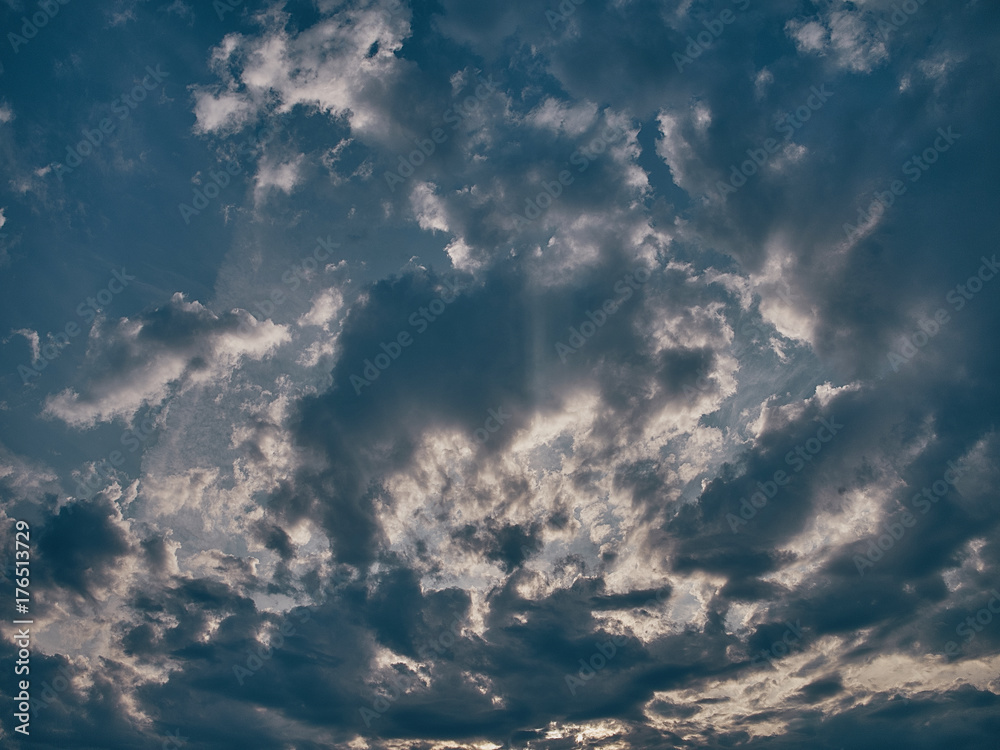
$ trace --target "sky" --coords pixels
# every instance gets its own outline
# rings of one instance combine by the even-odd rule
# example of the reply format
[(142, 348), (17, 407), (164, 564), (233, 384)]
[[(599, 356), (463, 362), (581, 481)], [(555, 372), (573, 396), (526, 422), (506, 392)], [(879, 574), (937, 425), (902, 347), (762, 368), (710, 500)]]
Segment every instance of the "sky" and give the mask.
[(3, 570), (0, 747), (49, 749), (512, 750), (993, 748), (1000, 728), (1000, 409), (999, 148), (1000, 8), (989, 0), (563, 0), (475, 3), (468, 0), (1, 0), (0, 88), (0, 566)]

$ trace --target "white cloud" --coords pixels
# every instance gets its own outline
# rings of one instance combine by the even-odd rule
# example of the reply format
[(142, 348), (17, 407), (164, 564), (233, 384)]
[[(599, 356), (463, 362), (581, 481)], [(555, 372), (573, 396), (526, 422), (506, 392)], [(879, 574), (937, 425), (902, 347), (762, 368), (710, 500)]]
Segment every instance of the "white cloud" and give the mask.
[[(168, 305), (143, 318), (133, 319), (123, 318), (109, 330), (93, 329), (91, 337), (87, 369), (93, 373), (82, 393), (70, 388), (48, 398), (43, 411), (45, 416), (58, 418), (75, 427), (82, 428), (118, 418), (129, 419), (140, 408), (161, 403), (172, 393), (226, 379), (237, 368), (242, 358), (259, 359), (266, 357), (290, 337), (287, 328), (267, 321), (252, 326), (246, 313), (223, 320), (197, 302), (188, 302), (177, 292)], [(116, 362), (112, 369), (101, 362), (106, 357)]]
[[(286, 15), (276, 11), (262, 21), (267, 27), (263, 35), (251, 38), (236, 34), (228, 35), (213, 55), (213, 65), (225, 82), (226, 91), (196, 88), (198, 131), (205, 132), (223, 130), (273, 108), (280, 113), (288, 112), (298, 105), (316, 108), (335, 117), (346, 117), (354, 131), (385, 134), (388, 125), (382, 111), (389, 103), (383, 98), (407, 63), (395, 56), (409, 32), (409, 21), (402, 15), (392, 15), (380, 7), (338, 8), (335, 16), (324, 18), (314, 25), (293, 35), (285, 29)], [(234, 74), (230, 72), (233, 67), (242, 68)]]
[(873, 23), (868, 16), (863, 16), (861, 11), (840, 10), (827, 12), (816, 19), (792, 19), (786, 23), (785, 30), (789, 37), (793, 39), (799, 52), (803, 54), (813, 54), (830, 57), (836, 67), (856, 73), (867, 73), (888, 60), (888, 52)]
[(533, 126), (572, 136), (579, 136), (585, 132), (593, 125), (597, 118), (598, 110), (596, 104), (589, 102), (582, 102), (574, 104), (559, 101), (553, 97), (549, 97), (527, 115), (526, 120)]
[(300, 154), (287, 161), (280, 161), (265, 157), (259, 165), (255, 181), (254, 195), (255, 205), (260, 205), (271, 191), (276, 190), (289, 195), (304, 179), (300, 168), (306, 154)]
[(199, 90), (194, 93), (196, 101), (194, 111), (196, 122), (195, 131), (199, 133), (207, 133), (232, 129), (237, 129), (246, 123), (251, 116), (253, 108), (250, 103), (233, 93), (224, 92), (213, 94), (206, 90)]

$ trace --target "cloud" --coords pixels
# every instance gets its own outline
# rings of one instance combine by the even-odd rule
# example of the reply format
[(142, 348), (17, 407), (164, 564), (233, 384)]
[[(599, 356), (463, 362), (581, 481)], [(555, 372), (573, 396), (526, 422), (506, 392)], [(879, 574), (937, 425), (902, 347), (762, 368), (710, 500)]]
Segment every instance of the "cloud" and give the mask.
[(289, 338), (286, 327), (267, 322), (257, 323), (244, 311), (218, 316), (197, 302), (189, 302), (178, 292), (167, 305), (134, 318), (123, 318), (115, 324), (93, 330), (88, 347), (85, 384), (79, 390), (68, 389), (46, 399), (43, 414), (78, 428), (94, 427), (98, 422), (116, 419), (129, 420), (141, 407), (158, 405), (172, 395), (197, 386), (204, 386), (226, 379), (243, 358), (258, 360), (268, 356)]
[[(56, 386), (27, 435), (52, 437), (44, 457), (0, 449), (6, 515), (31, 512), (39, 560), (39, 680), (64, 667), (74, 676), (39, 729), (52, 747), (153, 746), (177, 726), (193, 745), (233, 743), (314, 747), (865, 747), (869, 745), (990, 747), (997, 705), (1000, 626), (986, 624), (958, 655), (943, 652), (962, 621), (984, 608), (1000, 562), (995, 505), (998, 459), (995, 324), (1000, 306), (978, 271), (992, 251), (997, 220), (981, 208), (1000, 158), (990, 146), (996, 28), (977, 4), (935, 11), (927, 4), (886, 40), (877, 29), (892, 3), (750, 5), (682, 72), (671, 58), (732, 4), (582, 4), (555, 25), (538, 4), (405, 6), (322, 1), (308, 11), (277, 8), (231, 15), (183, 112), (199, 137), (227, 137), (253, 125), (283, 126), (252, 177), (253, 204), (194, 236), (204, 274), (191, 281), (164, 257), (182, 289), (214, 286), (214, 299), (178, 294), (140, 313), (95, 323), (81, 368)], [(93, 500), (74, 500), (62, 488), (85, 462), (121, 446), (114, 419), (142, 444)], [(962, 136), (914, 182), (904, 168), (949, 122)], [(843, 227), (897, 179), (908, 187), (846, 241)], [(720, 193), (718, 185), (749, 159), (755, 167), (740, 190)], [(417, 148), (424, 157), (398, 185), (385, 181)], [(44, 325), (20, 322), (17, 332), (37, 351)], [(331, 257), (308, 255), (318, 223)], [(833, 92), (820, 109), (806, 104), (817, 86)], [(780, 145), (763, 165), (753, 158), (770, 138)], [(474, 88), (490, 76), (498, 90), (480, 99)], [(965, 467), (953, 483), (941, 479), (952, 461)], [(431, 155), (419, 145), (440, 127)]]
[[(354, 131), (367, 134), (384, 134), (382, 113), (385, 88), (396, 88), (404, 64), (395, 55), (410, 29), (405, 15), (392, 15), (393, 6), (366, 5), (344, 8), (336, 15), (328, 15), (311, 27), (293, 34), (286, 30), (287, 14), (273, 13), (261, 18), (263, 33), (255, 38), (231, 33), (213, 53), (213, 65), (228, 78), (225, 89), (195, 88), (198, 129), (203, 132), (213, 132), (239, 125), (273, 106), (280, 112), (289, 112), (298, 104), (315, 108), (336, 118), (345, 117)], [(238, 73), (228, 74), (230, 63), (240, 62)]]
[(888, 59), (888, 52), (874, 25), (874, 17), (859, 10), (831, 10), (809, 19), (791, 19), (785, 26), (786, 32), (794, 41), (799, 52), (804, 54), (829, 55), (837, 67), (857, 73), (869, 73)]

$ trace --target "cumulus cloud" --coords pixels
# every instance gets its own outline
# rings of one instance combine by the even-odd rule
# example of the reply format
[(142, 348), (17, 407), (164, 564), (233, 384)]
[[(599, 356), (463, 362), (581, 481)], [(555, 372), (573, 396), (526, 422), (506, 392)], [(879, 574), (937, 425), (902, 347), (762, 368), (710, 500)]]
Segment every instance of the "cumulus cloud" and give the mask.
[(216, 382), (227, 377), (242, 358), (260, 359), (269, 355), (288, 338), (287, 328), (269, 322), (259, 323), (245, 312), (216, 315), (196, 301), (188, 301), (178, 292), (167, 305), (135, 318), (123, 318), (116, 323), (93, 331), (89, 345), (85, 383), (78, 389), (67, 389), (47, 399), (43, 413), (78, 428), (92, 427), (99, 422), (117, 419), (129, 420), (141, 407), (159, 405), (171, 394)]

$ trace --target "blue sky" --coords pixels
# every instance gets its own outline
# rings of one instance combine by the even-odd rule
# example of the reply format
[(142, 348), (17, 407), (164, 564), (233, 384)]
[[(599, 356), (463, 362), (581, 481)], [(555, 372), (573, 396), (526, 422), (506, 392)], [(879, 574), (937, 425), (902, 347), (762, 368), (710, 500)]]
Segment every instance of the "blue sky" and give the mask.
[[(29, 738), (8, 715), (0, 724), (4, 744), (57, 748), (533, 748), (984, 748), (994, 743), (1000, 692), (997, 495), (997, 319), (997, 9), (983, 0), (948, 3), (827, 0), (509, 3), (55, 1), (0, 3), (0, 495), (7, 590), (14, 589), (15, 522), (31, 526), (32, 704)], [(14, 698), (16, 647), (6, 638), (0, 692)]]

